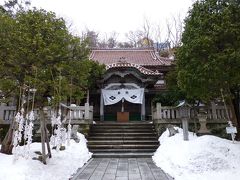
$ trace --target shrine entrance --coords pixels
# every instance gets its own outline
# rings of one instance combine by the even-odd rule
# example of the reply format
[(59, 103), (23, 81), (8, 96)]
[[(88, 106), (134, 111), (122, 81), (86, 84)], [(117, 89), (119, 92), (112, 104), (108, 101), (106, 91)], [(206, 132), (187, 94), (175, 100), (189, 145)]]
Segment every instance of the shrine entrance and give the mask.
[(133, 83), (113, 83), (109, 85), (101, 90), (101, 94), (100, 113), (102, 118), (106, 121), (112, 121), (123, 122), (136, 121), (145, 120), (145, 95), (144, 88), (141, 88), (137, 85)]
[(125, 122), (151, 120), (152, 115), (152, 109), (151, 111), (152, 104), (152, 100), (155, 94), (155, 85), (158, 80), (162, 78), (162, 74), (156, 71), (152, 71), (141, 66), (136, 64), (125, 62), (120, 61), (116, 63), (106, 66), (106, 71), (102, 78), (97, 82), (98, 90), (94, 92), (90, 92), (90, 99), (93, 104), (94, 108), (94, 113), (96, 120), (105, 121), (112, 121)]
[(141, 106), (140, 104), (136, 104), (130, 103), (126, 101), (124, 103), (124, 111), (126, 112), (122, 113), (121, 110), (122, 106), (122, 102), (120, 100), (120, 102), (113, 105), (104, 106), (104, 121), (118, 121), (120, 116), (125, 114), (125, 118), (127, 115), (127, 120), (125, 120), (125, 122), (137, 121), (141, 120)]

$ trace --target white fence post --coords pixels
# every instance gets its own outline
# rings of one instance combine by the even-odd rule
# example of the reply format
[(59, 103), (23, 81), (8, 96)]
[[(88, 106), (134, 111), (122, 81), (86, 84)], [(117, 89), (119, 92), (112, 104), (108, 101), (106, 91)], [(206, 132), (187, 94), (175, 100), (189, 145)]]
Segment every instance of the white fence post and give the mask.
[[(152, 115), (154, 119), (157, 119), (162, 120), (160, 119), (169, 120), (176, 120), (180, 118), (180, 110), (172, 106), (162, 106), (161, 103), (156, 103), (156, 108), (152, 111)], [(208, 107), (204, 106), (205, 109), (207, 113), (208, 120), (212, 120), (221, 121), (228, 119), (226, 117), (226, 111), (224, 107), (220, 105), (217, 105), (212, 102), (210, 107)], [(188, 110), (188, 118), (194, 118), (196, 115), (191, 107)], [(232, 117), (232, 114), (229, 108), (227, 110), (229, 113), (230, 117)]]
[(156, 115), (156, 119), (162, 119), (162, 114), (161, 103), (157, 103), (156, 106), (156, 113), (157, 111)]
[(90, 110), (89, 103), (85, 103), (84, 110), (85, 110), (84, 115), (84, 119), (90, 119), (90, 112), (89, 114)]
[(6, 105), (0, 104), (0, 119), (3, 120), (4, 120), (4, 106)]

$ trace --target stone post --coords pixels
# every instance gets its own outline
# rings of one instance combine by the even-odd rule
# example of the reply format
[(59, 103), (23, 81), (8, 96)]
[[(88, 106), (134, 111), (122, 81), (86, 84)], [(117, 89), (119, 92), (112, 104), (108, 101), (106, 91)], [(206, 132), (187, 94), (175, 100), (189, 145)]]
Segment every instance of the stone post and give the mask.
[(100, 121), (103, 121), (104, 119), (104, 102), (102, 93), (101, 91), (100, 100)]
[(189, 140), (188, 127), (188, 119), (186, 118), (182, 118), (182, 122), (183, 132), (183, 137), (184, 141), (188, 141)]
[(85, 103), (84, 110), (85, 111), (84, 114), (84, 119), (85, 119), (89, 120), (90, 118), (89, 114), (90, 110), (90, 108), (89, 103)]
[(188, 141), (189, 140), (188, 127), (188, 120), (190, 116), (190, 105), (188, 104), (184, 101), (180, 103), (179, 104), (177, 107), (179, 110), (179, 114), (182, 122), (183, 132), (183, 137), (184, 141)]
[(213, 102), (211, 102), (212, 116), (213, 119), (217, 119), (216, 106), (217, 105)]
[(143, 95), (143, 98), (141, 106), (141, 119), (142, 121), (145, 120), (145, 92)]
[(161, 107), (161, 103), (157, 103), (156, 106), (156, 118), (158, 119), (162, 119)]
[(1, 103), (0, 104), (0, 122), (1, 120), (4, 121), (4, 111), (5, 105)]

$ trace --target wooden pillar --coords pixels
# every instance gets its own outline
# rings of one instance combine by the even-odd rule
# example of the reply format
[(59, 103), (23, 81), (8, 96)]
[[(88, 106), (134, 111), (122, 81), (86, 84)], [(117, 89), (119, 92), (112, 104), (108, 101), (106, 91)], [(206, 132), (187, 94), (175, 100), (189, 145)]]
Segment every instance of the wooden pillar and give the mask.
[(100, 120), (103, 121), (104, 119), (104, 102), (102, 92), (101, 90), (100, 99)]
[(145, 92), (143, 95), (143, 98), (141, 106), (141, 119), (142, 121), (145, 120)]

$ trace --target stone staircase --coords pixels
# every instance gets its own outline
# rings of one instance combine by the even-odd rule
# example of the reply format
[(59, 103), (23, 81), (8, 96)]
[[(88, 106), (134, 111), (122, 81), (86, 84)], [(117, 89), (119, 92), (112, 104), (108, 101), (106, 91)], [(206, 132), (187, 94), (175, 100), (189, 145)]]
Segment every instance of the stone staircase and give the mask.
[(88, 147), (91, 153), (93, 151), (93, 157), (124, 157), (128, 158), (135, 157), (151, 157), (156, 150), (158, 148), (159, 144), (156, 132), (154, 128), (154, 125), (147, 122), (143, 123), (144, 122), (138, 123), (119, 123), (115, 122), (113, 123), (105, 122), (103, 123), (93, 124), (90, 129), (88, 140)]

